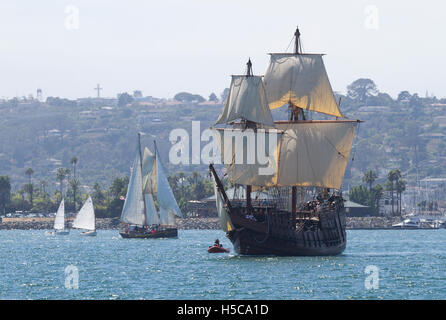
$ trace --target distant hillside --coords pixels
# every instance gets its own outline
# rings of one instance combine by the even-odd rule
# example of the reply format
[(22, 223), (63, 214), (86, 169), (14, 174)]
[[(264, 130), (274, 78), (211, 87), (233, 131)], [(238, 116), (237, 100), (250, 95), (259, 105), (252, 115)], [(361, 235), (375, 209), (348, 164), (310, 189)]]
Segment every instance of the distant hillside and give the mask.
[[(168, 163), (168, 153), (170, 148), (169, 133), (176, 128), (184, 129), (191, 134), (191, 121), (201, 121), (201, 131), (212, 125), (220, 113), (222, 105), (215, 102), (184, 101), (180, 102), (151, 99), (141, 99), (126, 106), (118, 106), (110, 100), (108, 104), (90, 99), (83, 99), (74, 104), (65, 99), (53, 99), (50, 104), (34, 101), (23, 103), (19, 101), (0, 101), (0, 175), (9, 175), (14, 191), (28, 181), (24, 171), (30, 166), (34, 169), (33, 181), (47, 180), (52, 190), (56, 189), (56, 170), (60, 167), (71, 167), (69, 161), (73, 155), (79, 159), (77, 170), (81, 183), (92, 187), (95, 182), (108, 186), (115, 177), (128, 175), (136, 148), (136, 138), (138, 130), (147, 133), (142, 142), (153, 150), (153, 134), (156, 138), (158, 148), (169, 173), (198, 171), (205, 175), (207, 165), (174, 166)], [(417, 175), (421, 178), (429, 176), (446, 176), (446, 101), (433, 98), (423, 98), (402, 92), (396, 101), (386, 94), (377, 92), (355, 96), (354, 88), (349, 88), (349, 95), (342, 96), (341, 109), (347, 118), (365, 120), (359, 128), (344, 181), (345, 188), (350, 184), (360, 184), (363, 173), (370, 169), (375, 169), (379, 176), (378, 183), (384, 182), (385, 176), (390, 169), (399, 168), (410, 185)], [(287, 107), (273, 111), (274, 118), (287, 118)], [(309, 119), (321, 116), (308, 114)]]

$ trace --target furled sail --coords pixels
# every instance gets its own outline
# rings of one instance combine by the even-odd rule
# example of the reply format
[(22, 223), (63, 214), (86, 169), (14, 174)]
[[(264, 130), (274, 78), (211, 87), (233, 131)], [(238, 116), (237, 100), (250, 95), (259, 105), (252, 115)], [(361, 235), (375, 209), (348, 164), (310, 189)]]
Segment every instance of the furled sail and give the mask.
[(89, 197), (84, 204), (78, 213), (74, 221), (73, 222), (73, 228), (83, 229), (90, 230), (95, 230), (95, 216), (93, 203), (91, 197)]
[(64, 211), (64, 199), (62, 199), (62, 200), (57, 211), (54, 223), (54, 229), (57, 230), (64, 230), (65, 226)]
[(176, 222), (174, 216), (182, 217), (181, 209), (180, 211), (177, 203), (164, 172), (165, 172), (158, 155), (156, 152), (156, 157), (155, 161), (156, 165), (156, 172), (157, 190), (156, 194), (158, 203), (160, 210), (160, 218), (162, 223), (172, 225)]
[(125, 223), (139, 225), (145, 225), (144, 199), (143, 198), (142, 174), (141, 169), (141, 160), (138, 152), (137, 151), (135, 159), (133, 163), (133, 169), (130, 178), (125, 201), (122, 212), (121, 217), (121, 221)]
[(216, 200), (217, 211), (219, 218), (222, 230), (226, 232), (228, 232), (235, 229), (229, 216), (224, 205), (224, 202), (220, 193), (221, 192), (218, 192), (216, 184), (214, 182), (214, 189)]
[[(245, 147), (228, 148), (230, 142), (228, 137), (235, 135), (241, 141), (240, 136), (245, 135), (243, 131), (235, 129), (216, 130), (216, 141), (219, 147), (223, 161), (226, 165), (232, 183), (267, 187), (280, 186), (298, 186), (309, 187), (313, 186), (340, 189), (347, 164), (357, 123), (353, 121), (310, 121), (312, 122), (282, 123), (276, 124), (276, 128), (283, 133), (277, 141), (275, 148), (265, 148), (270, 150), (270, 156), (276, 157), (276, 164), (273, 171), (269, 174), (259, 174), (264, 166), (258, 161), (251, 163), (237, 161), (237, 152), (246, 154)], [(254, 136), (261, 134), (258, 130)], [(225, 136), (226, 131), (232, 134)]]
[(271, 113), (269, 109), (265, 93), (265, 88), (261, 77), (259, 76), (233, 75), (229, 92), (223, 111), (215, 124), (223, 124), (231, 122), (238, 119), (248, 120), (253, 122), (263, 124), (267, 126), (274, 126), (274, 124)]
[(338, 117), (343, 117), (335, 98), (322, 58), (322, 54), (271, 54), (270, 64), (265, 74), (264, 81), (269, 105), (270, 109), (275, 109), (289, 103), (301, 108)]

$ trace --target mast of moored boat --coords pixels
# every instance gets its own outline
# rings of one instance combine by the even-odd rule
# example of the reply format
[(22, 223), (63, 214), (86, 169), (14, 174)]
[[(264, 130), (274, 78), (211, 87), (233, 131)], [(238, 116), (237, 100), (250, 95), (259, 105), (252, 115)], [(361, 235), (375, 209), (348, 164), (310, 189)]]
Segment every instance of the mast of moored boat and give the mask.
[[(142, 139), (140, 138), (141, 134), (142, 133), (138, 132), (138, 150), (140, 162), (140, 165), (141, 173), (143, 172), (142, 161), (141, 144), (140, 140)], [(144, 195), (144, 186), (141, 191), (144, 208), (143, 222), (143, 226), (145, 226), (147, 225), (146, 208), (146, 203)]]

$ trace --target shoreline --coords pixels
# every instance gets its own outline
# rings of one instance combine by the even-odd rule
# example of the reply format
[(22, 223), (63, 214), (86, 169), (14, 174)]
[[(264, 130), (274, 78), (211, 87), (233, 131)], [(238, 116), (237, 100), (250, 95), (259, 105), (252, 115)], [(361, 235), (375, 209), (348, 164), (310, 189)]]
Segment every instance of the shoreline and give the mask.
[[(347, 230), (392, 230), (392, 224), (401, 222), (401, 217), (388, 218), (382, 217), (347, 217), (346, 220)], [(3, 218), (0, 224), (0, 230), (53, 230), (54, 218)], [(177, 219), (177, 226), (179, 230), (189, 230), (193, 229), (204, 230), (220, 230), (220, 225), (219, 220), (216, 216), (215, 218), (193, 218)], [(119, 218), (96, 218), (96, 230), (115, 230), (119, 229), (120, 223)], [(66, 218), (66, 224), (67, 228), (71, 228), (73, 218)]]

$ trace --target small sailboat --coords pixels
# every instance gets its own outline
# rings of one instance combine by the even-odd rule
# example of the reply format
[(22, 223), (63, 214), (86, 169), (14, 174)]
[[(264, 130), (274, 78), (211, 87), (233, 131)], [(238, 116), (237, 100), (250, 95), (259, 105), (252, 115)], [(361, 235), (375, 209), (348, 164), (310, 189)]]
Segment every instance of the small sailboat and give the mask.
[(89, 197), (84, 204), (78, 213), (73, 223), (73, 228), (88, 230), (80, 234), (86, 236), (96, 236), (95, 223), (95, 216), (93, 203), (91, 197)]
[(66, 235), (70, 234), (69, 233), (69, 229), (65, 229), (65, 220), (64, 199), (62, 199), (62, 200), (57, 211), (54, 223), (54, 232), (47, 232), (46, 234)]
[[(164, 238), (177, 237), (178, 233), (175, 223), (175, 216), (182, 217), (182, 215), (166, 177), (165, 172), (155, 145), (155, 155), (147, 148), (145, 148), (143, 158), (141, 151), (140, 134), (138, 134), (138, 148), (133, 165), (126, 196), (120, 220), (125, 225), (120, 231), (120, 235), (124, 238)], [(155, 204), (154, 196), (157, 198), (158, 210)]]

